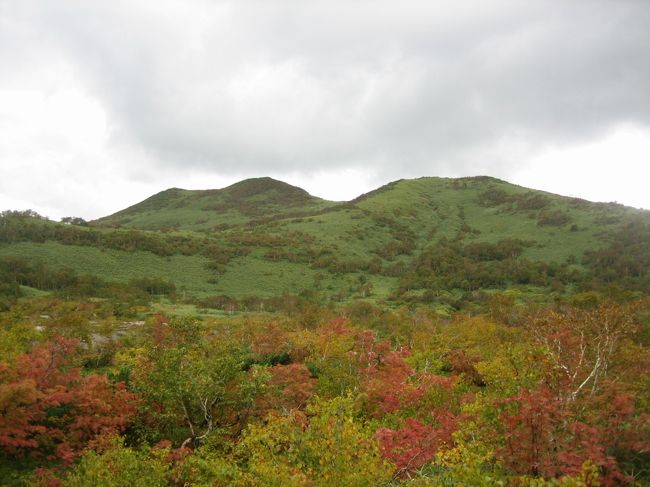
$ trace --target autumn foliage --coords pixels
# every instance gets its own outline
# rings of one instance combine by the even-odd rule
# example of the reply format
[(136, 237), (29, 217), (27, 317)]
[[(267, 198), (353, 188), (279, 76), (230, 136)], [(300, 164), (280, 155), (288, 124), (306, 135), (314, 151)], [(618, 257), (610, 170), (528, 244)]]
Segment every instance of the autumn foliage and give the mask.
[[(343, 317), (306, 325), (302, 318), (206, 321), (157, 314), (132, 328), (120, 343), (81, 345), (76, 334), (87, 333), (87, 326), (67, 329), (72, 338), (53, 338), (24, 329), (14, 316), (0, 332), (0, 346), (23, 345), (25, 352), (9, 355), (0, 365), (0, 457), (18, 462), (36, 462), (54, 469), (32, 471), (43, 485), (110, 485), (116, 475), (134, 485), (330, 486), (335, 485), (565, 485), (605, 486), (630, 485), (649, 478), (650, 443), (648, 355), (642, 304), (606, 303), (585, 307), (532, 308), (519, 314), (516, 323), (498, 323), (485, 316), (457, 316), (452, 320), (401, 312), (372, 327)], [(111, 350), (101, 369), (95, 356)]]
[(101, 435), (122, 432), (137, 412), (137, 397), (127, 390), (123, 383), (112, 384), (105, 376), (92, 374), (83, 376), (79, 368), (72, 365), (71, 360), (75, 355), (77, 340), (60, 338), (54, 341), (37, 346), (30, 353), (19, 356), (14, 364), (0, 363), (0, 446), (5, 454), (20, 457), (28, 454), (48, 458), (57, 458), (65, 462), (72, 460)]
[(452, 435), (457, 426), (457, 418), (448, 411), (440, 411), (435, 417), (437, 426), (422, 423), (416, 419), (410, 418), (406, 419), (402, 427), (395, 430), (384, 428), (379, 429), (376, 434), (382, 455), (393, 463), (397, 469), (396, 476), (401, 477), (407, 477), (414, 471), (431, 461), (436, 453), (442, 448), (450, 448), (454, 445)]

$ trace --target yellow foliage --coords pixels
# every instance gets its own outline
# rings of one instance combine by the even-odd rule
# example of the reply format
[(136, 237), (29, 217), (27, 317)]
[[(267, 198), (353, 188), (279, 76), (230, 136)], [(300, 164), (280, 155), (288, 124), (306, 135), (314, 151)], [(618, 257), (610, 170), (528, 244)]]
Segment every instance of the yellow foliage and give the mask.
[(265, 425), (250, 426), (238, 449), (238, 455), (248, 466), (246, 480), (240, 485), (317, 486), (357, 486), (378, 485), (391, 479), (392, 467), (382, 459), (371, 431), (362, 423), (354, 418), (354, 403), (351, 397), (338, 397), (331, 400), (317, 400), (308, 408), (307, 415), (295, 411), (285, 415), (270, 416)]
[(601, 487), (601, 482), (598, 467), (588, 461), (582, 467), (581, 471), (575, 476), (564, 476), (558, 479), (549, 479), (522, 477), (518, 479), (515, 484), (518, 487)]

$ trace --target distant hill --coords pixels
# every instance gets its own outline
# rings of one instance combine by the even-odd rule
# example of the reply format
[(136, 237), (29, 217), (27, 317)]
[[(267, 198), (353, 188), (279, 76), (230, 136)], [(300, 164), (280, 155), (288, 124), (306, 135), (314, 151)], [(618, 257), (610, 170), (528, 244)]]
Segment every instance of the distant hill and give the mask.
[(101, 226), (115, 226), (153, 230), (168, 229), (183, 229), (200, 230), (221, 229), (257, 221), (281, 218), (297, 213), (314, 213), (335, 204), (310, 195), (302, 189), (268, 177), (263, 177), (244, 180), (222, 189), (210, 190), (187, 190), (172, 188), (161, 192), (137, 204), (109, 216), (96, 220), (95, 224)]
[(614, 285), (631, 292), (646, 293), (650, 290), (650, 212), (612, 204), (594, 203), (521, 187), (491, 177), (453, 178), (428, 177), (396, 181), (348, 202), (331, 202), (309, 195), (306, 191), (270, 178), (247, 179), (223, 189), (196, 191), (171, 188), (128, 208), (90, 223), (90, 227), (59, 224), (25, 216), (19, 218), (5, 215), (0, 223), (0, 258), (23, 257), (53, 268), (66, 268), (113, 282), (153, 277), (173, 282), (180, 293), (202, 299), (212, 296), (247, 299), (302, 293), (324, 302), (350, 302), (358, 299), (399, 304), (414, 303), (459, 307), (483, 293), (508, 290), (530, 297), (544, 299), (595, 290), (602, 291)]

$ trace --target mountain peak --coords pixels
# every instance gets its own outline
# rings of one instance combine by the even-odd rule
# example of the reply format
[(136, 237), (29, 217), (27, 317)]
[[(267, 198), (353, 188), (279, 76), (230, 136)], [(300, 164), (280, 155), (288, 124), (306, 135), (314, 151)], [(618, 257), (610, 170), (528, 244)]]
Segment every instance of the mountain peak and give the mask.
[(296, 204), (308, 201), (314, 198), (306, 191), (300, 188), (278, 180), (268, 177), (259, 177), (246, 179), (227, 187), (222, 190), (230, 199), (248, 199), (263, 195), (273, 201), (277, 203)]
[(258, 177), (244, 180), (221, 189), (189, 190), (171, 188), (156, 194), (133, 206), (97, 221), (99, 225), (127, 226), (152, 230), (163, 228), (187, 228), (204, 229), (245, 224), (253, 220), (278, 218), (285, 214), (312, 213), (334, 204), (311, 195), (302, 189), (269, 177)]
[(259, 177), (257, 178), (251, 178), (240, 181), (224, 188), (224, 191), (242, 193), (249, 195), (262, 193), (274, 190), (277, 191), (285, 191), (298, 192), (308, 194), (305, 190), (291, 185), (285, 182), (268, 177)]

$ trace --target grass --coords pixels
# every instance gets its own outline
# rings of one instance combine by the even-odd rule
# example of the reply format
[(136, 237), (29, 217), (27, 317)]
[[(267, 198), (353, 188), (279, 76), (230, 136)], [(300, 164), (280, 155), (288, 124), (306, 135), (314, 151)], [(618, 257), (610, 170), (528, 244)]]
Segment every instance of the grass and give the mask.
[(180, 292), (183, 288), (189, 293), (197, 295), (215, 294), (216, 289), (208, 280), (212, 275), (204, 266), (207, 261), (205, 257), (176, 255), (169, 257), (161, 257), (148, 252), (137, 251), (127, 252), (112, 250), (105, 250), (84, 246), (68, 246), (53, 242), (39, 243), (21, 242), (8, 245), (0, 245), (0, 256), (18, 256), (41, 260), (50, 266), (62, 268), (66, 267), (71, 268), (80, 273), (97, 274), (107, 281), (124, 282), (141, 277), (160, 277), (174, 282)]
[[(208, 259), (198, 256), (182, 256), (160, 257), (148, 252), (127, 252), (112, 250), (102, 250), (90, 247), (68, 246), (52, 242), (40, 243), (22, 242), (9, 245), (0, 245), (0, 256), (19, 256), (39, 260), (59, 268), (71, 268), (80, 273), (100, 275), (106, 281), (124, 282), (141, 277), (160, 277), (175, 282), (178, 296), (185, 294), (199, 297), (223, 294), (236, 298), (249, 296), (272, 297), (286, 293), (297, 294), (306, 289), (314, 289), (319, 275), (323, 277), (320, 283), (321, 292), (328, 297), (348, 290), (356, 281), (348, 275), (334, 276), (325, 271), (311, 268), (305, 265), (282, 261), (274, 262), (264, 259), (259, 251), (243, 258), (237, 258), (227, 265), (222, 275), (205, 268)], [(387, 296), (394, 279), (376, 276), (371, 279), (374, 295), (381, 297)], [(29, 288), (29, 294), (42, 294), (42, 291)]]
[(253, 294), (262, 297), (268, 297), (280, 295), (286, 293), (296, 293), (313, 286), (316, 271), (302, 264), (296, 264), (284, 261), (274, 262), (261, 258), (259, 252), (245, 257), (236, 259), (227, 266), (227, 272), (219, 277), (217, 287), (219, 294), (225, 294), (235, 297), (242, 297)]

